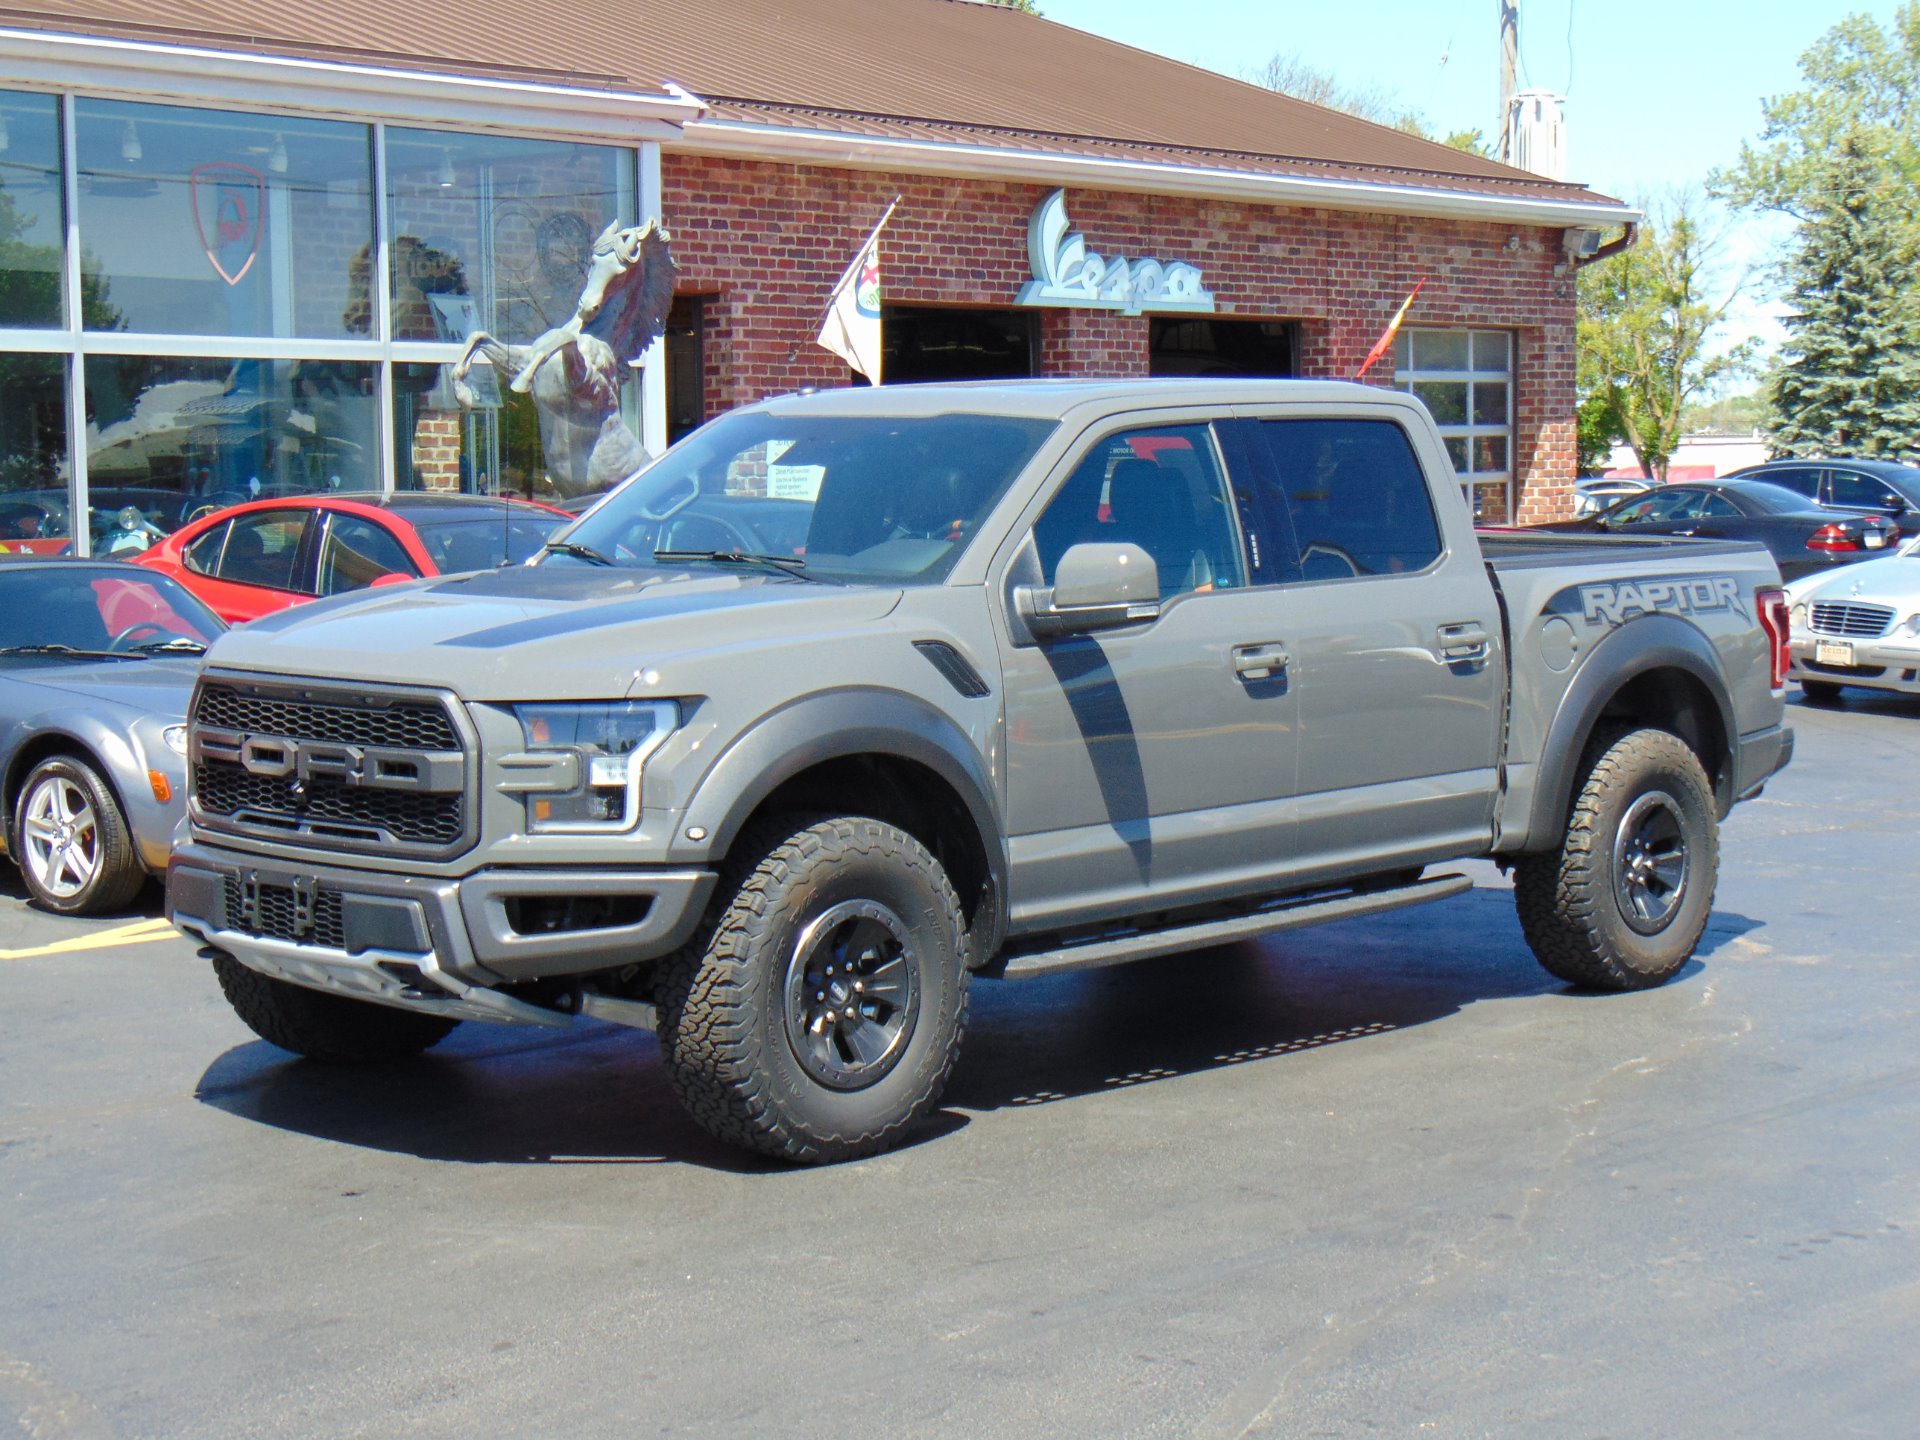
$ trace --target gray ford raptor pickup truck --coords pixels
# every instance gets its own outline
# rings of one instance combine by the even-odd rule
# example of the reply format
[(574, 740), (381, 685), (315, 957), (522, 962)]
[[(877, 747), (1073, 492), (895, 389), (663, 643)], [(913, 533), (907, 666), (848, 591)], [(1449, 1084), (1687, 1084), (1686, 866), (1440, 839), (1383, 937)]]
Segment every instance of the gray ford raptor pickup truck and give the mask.
[(1657, 986), (1690, 958), (1715, 894), (1719, 821), (1790, 758), (1782, 704), (1788, 627), (1774, 563), (1760, 546), (1704, 541), (1477, 533), (1427, 411), (1399, 393), (1335, 383), (1183, 380), (888, 387), (780, 397), (717, 418), (608, 496), (528, 566), (439, 578), (289, 610), (220, 638), (191, 701), (189, 813), (170, 862), (168, 914), (201, 942), (238, 1014), (264, 1039), (317, 1060), (382, 1061), (425, 1049), (466, 1019), (562, 1027), (584, 1016), (655, 1028), (672, 1084), (698, 1123), (722, 1139), (796, 1161), (840, 1160), (885, 1148), (934, 1105), (963, 1039), (970, 982), (1135, 960), (1443, 898), (1470, 883), (1435, 866), (1474, 856), (1512, 866), (1525, 938), (1549, 972), (1584, 988)]

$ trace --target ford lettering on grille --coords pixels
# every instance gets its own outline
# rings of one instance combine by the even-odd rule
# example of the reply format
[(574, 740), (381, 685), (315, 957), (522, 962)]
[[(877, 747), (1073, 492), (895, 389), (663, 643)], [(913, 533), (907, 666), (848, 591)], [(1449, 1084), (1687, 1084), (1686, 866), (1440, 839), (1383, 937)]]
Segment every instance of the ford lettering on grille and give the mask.
[(198, 815), (211, 823), (335, 849), (367, 845), (394, 846), (411, 853), (448, 854), (467, 834), (467, 757), (446, 707), (438, 699), (378, 696), (340, 698), (302, 688), (283, 698), (272, 686), (236, 686), (209, 679), (196, 700), (190, 738), (192, 796)]

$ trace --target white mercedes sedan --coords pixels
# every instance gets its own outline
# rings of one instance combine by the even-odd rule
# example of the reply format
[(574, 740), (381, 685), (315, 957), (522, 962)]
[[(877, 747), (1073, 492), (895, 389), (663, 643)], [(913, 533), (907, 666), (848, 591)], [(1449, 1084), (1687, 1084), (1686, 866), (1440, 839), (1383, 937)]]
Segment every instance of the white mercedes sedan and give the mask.
[(1787, 586), (1791, 623), (1791, 678), (1798, 680), (1808, 701), (1829, 702), (1838, 698), (1843, 687), (1852, 686), (1920, 696), (1920, 536), (1916, 536), (1890, 555), (1803, 577)]

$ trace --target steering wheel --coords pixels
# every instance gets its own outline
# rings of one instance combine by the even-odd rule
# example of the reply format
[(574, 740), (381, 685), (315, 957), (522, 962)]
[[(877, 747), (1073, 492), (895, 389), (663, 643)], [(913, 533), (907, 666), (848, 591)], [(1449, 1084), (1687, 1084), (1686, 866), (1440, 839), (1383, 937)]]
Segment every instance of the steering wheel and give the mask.
[(113, 636), (108, 643), (108, 649), (117, 651), (128, 645), (143, 632), (150, 632), (155, 636), (176, 634), (165, 626), (155, 621), (141, 621), (126, 627)]
[[(1348, 567), (1351, 576), (1357, 577), (1370, 572), (1344, 547), (1330, 541), (1314, 540), (1305, 547), (1301, 555), (1303, 573), (1312, 559), (1324, 556)], [(1342, 577), (1314, 576), (1310, 574), (1306, 578), (1348, 578)]]

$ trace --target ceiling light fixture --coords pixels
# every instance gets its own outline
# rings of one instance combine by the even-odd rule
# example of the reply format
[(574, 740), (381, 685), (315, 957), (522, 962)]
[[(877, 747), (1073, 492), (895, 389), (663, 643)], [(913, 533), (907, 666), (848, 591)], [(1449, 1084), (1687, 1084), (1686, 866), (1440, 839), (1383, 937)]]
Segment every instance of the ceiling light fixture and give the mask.
[(442, 188), (452, 188), (456, 182), (456, 178), (450, 150), (444, 150), (438, 172), (438, 185)]
[(283, 136), (276, 131), (273, 146), (269, 154), (267, 163), (269, 170), (277, 174), (283, 174), (288, 171), (289, 159)]
[(135, 123), (130, 119), (125, 125), (121, 139), (120, 152), (124, 162), (139, 162), (143, 157), (143, 147)]
[(0, 113), (0, 152), (5, 152), (10, 149), (10, 135), (7, 118), (4, 113)]

